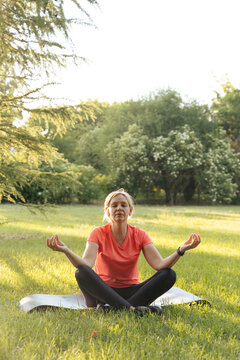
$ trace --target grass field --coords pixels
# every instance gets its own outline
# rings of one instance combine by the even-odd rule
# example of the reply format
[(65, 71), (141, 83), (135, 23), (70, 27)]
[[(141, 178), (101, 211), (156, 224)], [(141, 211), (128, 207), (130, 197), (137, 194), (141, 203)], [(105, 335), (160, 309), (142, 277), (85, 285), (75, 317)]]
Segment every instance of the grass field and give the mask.
[[(17, 304), (19, 300), (27, 295), (36, 293), (57, 294), (71, 294), (79, 292), (74, 275), (75, 269), (63, 255), (52, 251), (45, 246), (46, 237), (56, 233), (75, 253), (82, 254), (87, 236), (94, 227), (102, 224), (102, 208), (98, 206), (62, 206), (42, 214), (33, 215), (25, 207), (9, 205), (0, 205), (0, 212), (0, 259), (0, 360), (61, 359), (152, 359), (195, 359), (219, 359), (240, 360), (240, 309), (239, 305), (240, 285), (240, 207), (179, 207), (137, 206), (130, 223), (146, 230), (163, 256), (167, 256), (185, 241), (191, 232), (201, 233), (202, 242), (198, 248), (186, 254), (173, 268), (177, 273), (177, 286), (208, 300), (212, 306), (196, 306), (183, 305), (165, 308), (162, 316), (151, 314), (140, 318), (125, 311), (116, 313), (104, 314), (93, 311), (83, 311), (63, 310), (26, 313), (20, 310)], [(139, 264), (140, 280), (144, 280), (154, 273), (141, 256)], [(91, 337), (93, 331), (97, 331), (97, 336)]]

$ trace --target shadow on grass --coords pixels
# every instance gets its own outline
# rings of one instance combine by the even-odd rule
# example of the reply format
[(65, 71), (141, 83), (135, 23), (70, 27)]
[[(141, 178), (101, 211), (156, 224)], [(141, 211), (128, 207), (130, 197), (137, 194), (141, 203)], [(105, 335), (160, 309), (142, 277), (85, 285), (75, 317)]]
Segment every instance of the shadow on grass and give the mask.
[[(45, 278), (44, 283), (42, 280), (38, 281), (34, 279), (29, 273), (29, 265), (26, 269), (23, 264), (21, 264), (22, 259), (27, 258), (32, 256), (32, 252), (24, 251), (17, 254), (21, 256), (21, 259), (17, 259), (17, 256), (13, 255), (9, 255), (8, 260), (5, 258), (0, 259), (5, 262), (7, 266), (12, 272), (16, 274), (16, 285), (10, 285), (6, 283), (0, 285), (1, 291), (1, 296), (6, 299), (10, 293), (15, 295), (17, 302), (27, 295), (39, 293), (46, 293), (49, 289), (49, 284), (53, 283), (51, 293), (60, 294), (66, 294), (66, 290), (64, 290), (64, 284), (66, 284), (66, 288), (72, 285), (68, 283), (62, 281), (61, 277), (57, 275), (53, 272), (49, 273), (49, 262), (44, 264), (44, 257), (39, 257), (39, 262), (36, 263), (37, 272), (45, 273), (48, 277), (47, 282)], [(76, 293), (80, 292), (77, 285), (73, 288), (73, 292)], [(9, 283), (11, 283), (13, 279), (9, 279)], [(74, 276), (74, 270), (73, 272), (73, 278)], [(11, 298), (14, 296), (11, 294)]]

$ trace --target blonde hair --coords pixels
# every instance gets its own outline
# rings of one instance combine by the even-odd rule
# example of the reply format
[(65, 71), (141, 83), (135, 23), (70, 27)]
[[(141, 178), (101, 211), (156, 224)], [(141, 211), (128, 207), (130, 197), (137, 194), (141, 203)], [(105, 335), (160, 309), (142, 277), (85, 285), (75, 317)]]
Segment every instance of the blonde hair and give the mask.
[(130, 194), (129, 194), (122, 188), (119, 189), (108, 194), (105, 200), (104, 205), (104, 212), (103, 221), (105, 220), (109, 222), (110, 222), (110, 218), (108, 216), (107, 211), (109, 207), (111, 200), (118, 195), (123, 195), (127, 199), (129, 206), (133, 208), (134, 207), (134, 203), (133, 199)]

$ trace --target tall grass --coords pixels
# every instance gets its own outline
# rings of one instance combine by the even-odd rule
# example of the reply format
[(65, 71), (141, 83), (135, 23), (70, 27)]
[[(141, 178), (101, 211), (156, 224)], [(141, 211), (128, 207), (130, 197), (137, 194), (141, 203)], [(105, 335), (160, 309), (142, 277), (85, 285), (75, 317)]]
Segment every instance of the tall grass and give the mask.
[[(36, 293), (57, 294), (73, 294), (79, 292), (74, 275), (74, 268), (63, 254), (53, 252), (45, 246), (46, 237), (56, 233), (74, 251), (79, 254), (83, 252), (87, 236), (94, 227), (102, 224), (102, 208), (98, 206), (62, 206), (48, 211), (44, 214), (31, 214), (25, 207), (9, 205), (0, 205), (0, 212), (0, 259), (0, 359), (6, 360), (55, 359), (169, 359), (234, 359), (240, 359), (240, 310), (239, 306), (240, 284), (240, 207), (179, 207), (137, 206), (130, 223), (146, 230), (163, 256), (167, 256), (186, 240), (191, 232), (201, 233), (202, 242), (198, 248), (186, 254), (174, 267), (177, 274), (177, 286), (208, 300), (212, 306), (190, 306), (186, 305), (164, 308), (163, 315), (159, 317), (153, 314), (142, 317), (134, 316), (126, 311), (107, 314), (102, 314), (94, 311), (50, 310), (43, 312), (34, 311), (27, 314), (19, 309), (18, 301), (27, 295)], [(141, 255), (139, 263), (140, 279), (144, 280), (154, 273)], [(97, 336), (90, 336), (96, 330)]]

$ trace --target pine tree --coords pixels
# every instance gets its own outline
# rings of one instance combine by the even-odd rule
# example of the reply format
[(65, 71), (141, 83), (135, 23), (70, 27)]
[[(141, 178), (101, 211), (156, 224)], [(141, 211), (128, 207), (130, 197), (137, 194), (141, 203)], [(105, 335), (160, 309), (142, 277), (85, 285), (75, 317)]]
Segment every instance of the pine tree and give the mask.
[[(49, 106), (34, 108), (32, 102), (40, 98), (42, 88), (30, 90), (33, 82), (44, 74), (46, 78), (55, 66), (61, 67), (66, 65), (69, 60), (78, 61), (84, 59), (77, 57), (74, 53), (70, 37), (70, 28), (73, 23), (93, 25), (90, 17), (78, 0), (0, 0), (0, 202), (4, 199), (14, 202), (18, 200), (24, 201), (20, 189), (28, 182), (31, 177), (37, 177), (40, 173), (38, 166), (42, 161), (50, 163), (61, 157), (50, 141), (51, 136), (63, 133), (69, 124), (73, 124), (76, 118), (91, 116), (96, 110), (92, 111), (93, 104), (87, 105), (82, 103), (77, 106)], [(65, 8), (71, 4), (75, 5), (79, 15), (76, 19), (67, 19)], [(97, 6), (97, 0), (86, 0), (89, 4)]]

